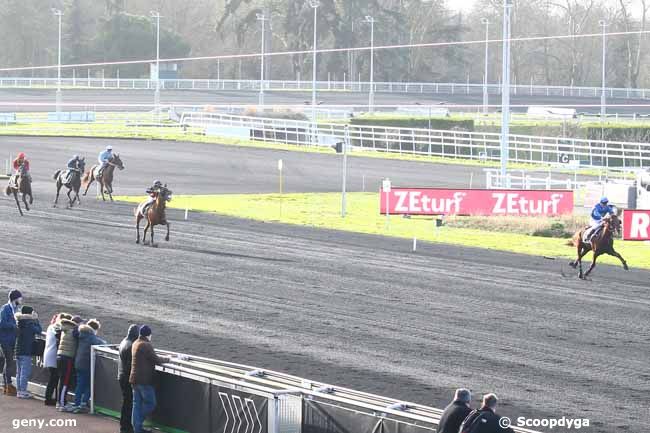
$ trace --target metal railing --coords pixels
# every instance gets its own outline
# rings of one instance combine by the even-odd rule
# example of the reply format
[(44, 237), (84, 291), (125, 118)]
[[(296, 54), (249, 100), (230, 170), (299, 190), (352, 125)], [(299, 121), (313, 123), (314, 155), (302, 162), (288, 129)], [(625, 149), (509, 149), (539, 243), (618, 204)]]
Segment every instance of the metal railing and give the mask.
[[(500, 134), (492, 133), (372, 126), (350, 125), (349, 130), (352, 146), (357, 149), (411, 155), (492, 161), (500, 161)], [(513, 163), (538, 164), (556, 164), (577, 159), (582, 167), (608, 167), (639, 168), (650, 167), (650, 143), (617, 142), (554, 137), (514, 135), (510, 137), (509, 160)], [(316, 123), (307, 121), (274, 119), (201, 112), (183, 112), (180, 124), (205, 130), (209, 134), (271, 142), (309, 146), (329, 145), (343, 141), (346, 124)]]
[[(375, 93), (428, 94), (482, 94), (484, 85), (472, 83), (379, 82), (373, 82)], [(208, 79), (162, 79), (160, 88), (168, 90), (203, 90), (226, 91), (260, 91), (260, 80)], [(151, 90), (155, 89), (156, 80), (146, 79), (118, 78), (77, 78), (62, 78), (61, 85), (65, 88), (73, 88)], [(571, 97), (599, 97), (602, 91), (601, 87), (550, 86), (530, 84), (532, 85), (511, 85), (511, 93), (515, 95)], [(57, 88), (58, 82), (56, 78), (2, 77), (0, 81), (0, 88)], [(317, 81), (316, 86), (318, 91), (335, 91), (366, 92), (370, 90), (371, 83), (363, 81)], [(282, 80), (264, 80), (265, 91), (312, 91), (312, 81)], [(609, 98), (646, 99), (650, 96), (650, 89), (606, 88), (606, 93)], [(501, 84), (487, 84), (488, 94), (501, 95)]]

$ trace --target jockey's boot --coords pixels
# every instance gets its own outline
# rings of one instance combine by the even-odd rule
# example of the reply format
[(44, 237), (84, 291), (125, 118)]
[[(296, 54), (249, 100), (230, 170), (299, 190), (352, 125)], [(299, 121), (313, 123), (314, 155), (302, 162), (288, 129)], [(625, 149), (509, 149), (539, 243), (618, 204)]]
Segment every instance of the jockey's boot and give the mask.
[(17, 394), (17, 390), (15, 386), (11, 384), (8, 384), (6, 387), (6, 395), (11, 396), (16, 396)]

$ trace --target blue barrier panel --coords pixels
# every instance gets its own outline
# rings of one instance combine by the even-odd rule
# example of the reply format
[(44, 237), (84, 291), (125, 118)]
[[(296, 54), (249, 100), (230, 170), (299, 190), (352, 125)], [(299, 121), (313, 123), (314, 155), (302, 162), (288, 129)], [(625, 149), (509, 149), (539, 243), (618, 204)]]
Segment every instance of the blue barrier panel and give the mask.
[(73, 122), (77, 123), (82, 122), (94, 122), (96, 117), (95, 116), (95, 112), (48, 112), (48, 122)]
[(0, 113), (0, 123), (16, 123), (16, 113)]

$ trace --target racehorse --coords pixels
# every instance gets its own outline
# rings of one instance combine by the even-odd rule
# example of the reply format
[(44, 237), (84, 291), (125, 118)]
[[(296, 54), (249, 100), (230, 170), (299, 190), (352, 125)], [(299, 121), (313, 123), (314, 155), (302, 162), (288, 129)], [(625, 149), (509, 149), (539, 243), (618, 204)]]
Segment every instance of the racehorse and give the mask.
[[(604, 217), (602, 226), (599, 233), (591, 238), (589, 243), (584, 243), (584, 232), (589, 228), (585, 228), (579, 231), (574, 235), (570, 244), (576, 247), (578, 256), (577, 260), (569, 263), (573, 268), (579, 267), (579, 278), (586, 279), (595, 267), (597, 259), (600, 255), (607, 254), (616, 257), (621, 261), (625, 270), (629, 270), (627, 263), (623, 257), (614, 249), (614, 237), (615, 233), (620, 233), (621, 229), (621, 221), (619, 218), (620, 210), (617, 215), (609, 215)], [(587, 272), (583, 274), (582, 259), (589, 251), (593, 251), (593, 256), (592, 263)]]
[[(81, 158), (78, 163), (77, 168), (74, 169), (70, 169), (70, 180), (65, 184), (66, 170), (58, 170), (54, 173), (53, 178), (56, 182), (57, 192), (53, 207), (57, 206), (61, 188), (65, 185), (68, 189), (67, 196), (69, 200), (68, 208), (72, 208), (76, 200), (81, 204), (79, 196), (79, 192), (81, 187), (81, 176), (85, 169), (85, 158)], [(73, 190), (75, 194), (74, 198), (70, 197)]]
[(82, 185), (85, 189), (83, 196), (86, 196), (89, 188), (93, 181), (97, 181), (100, 185), (101, 193), (103, 201), (106, 201), (105, 197), (105, 193), (109, 195), (110, 200), (113, 201), (112, 195), (113, 191), (112, 184), (114, 175), (114, 171), (116, 167), (122, 170), (125, 168), (119, 154), (114, 154), (106, 167), (102, 172), (100, 177), (96, 177), (99, 170), (99, 165), (92, 166), (90, 170), (86, 171), (82, 180)]
[(154, 242), (154, 225), (166, 225), (167, 232), (166, 234), (165, 241), (169, 241), (170, 231), (170, 225), (166, 218), (166, 203), (172, 199), (172, 191), (165, 185), (159, 189), (155, 202), (145, 209), (145, 203), (141, 203), (135, 210), (137, 238), (136, 243), (140, 244), (140, 234), (139, 229), (141, 220), (146, 218), (147, 223), (144, 229), (143, 240), (143, 245), (149, 245), (146, 239), (148, 229), (151, 229), (151, 246), (154, 247), (158, 246)]
[(25, 165), (20, 165), (18, 172), (9, 182), (5, 191), (7, 196), (13, 194), (19, 211), (21, 216), (24, 216), (18, 198), (18, 193), (22, 194), (22, 199), (26, 210), (29, 211), (29, 206), (25, 197), (29, 195), (29, 204), (33, 204), (33, 198), (30, 179), (25, 170)]

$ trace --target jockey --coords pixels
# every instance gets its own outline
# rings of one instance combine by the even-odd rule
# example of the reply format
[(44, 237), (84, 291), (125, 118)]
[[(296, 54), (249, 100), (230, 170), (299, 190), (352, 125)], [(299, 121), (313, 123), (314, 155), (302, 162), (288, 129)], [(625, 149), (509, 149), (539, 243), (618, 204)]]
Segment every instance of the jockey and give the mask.
[(112, 154), (113, 149), (111, 145), (108, 145), (105, 150), (101, 152), (98, 156), (98, 160), (99, 164), (101, 164), (99, 171), (100, 176), (103, 171), (108, 165), (113, 156), (113, 152)]
[(147, 189), (146, 192), (149, 196), (145, 206), (147, 207), (148, 206), (154, 203), (160, 191), (159, 191), (162, 186), (162, 185), (161, 181), (157, 180), (155, 180), (152, 186)]
[(588, 238), (590, 241), (592, 237), (598, 233), (603, 223), (603, 219), (608, 215), (615, 215), (616, 211), (614, 206), (609, 204), (609, 201), (607, 197), (602, 197), (600, 202), (595, 205), (591, 213), (591, 225), (588, 231)]
[(17, 157), (13, 160), (14, 176), (13, 175), (14, 182), (16, 177), (19, 173), (21, 167), (23, 167), (25, 173), (31, 184), (31, 180), (32, 181), (30, 173), (30, 164), (26, 157), (25, 153), (20, 152)]
[(67, 170), (65, 174), (64, 179), (65, 179), (64, 184), (68, 184), (72, 179), (72, 175), (74, 171), (80, 171), (81, 159), (79, 155), (74, 155), (73, 158), (68, 161), (67, 166)]

